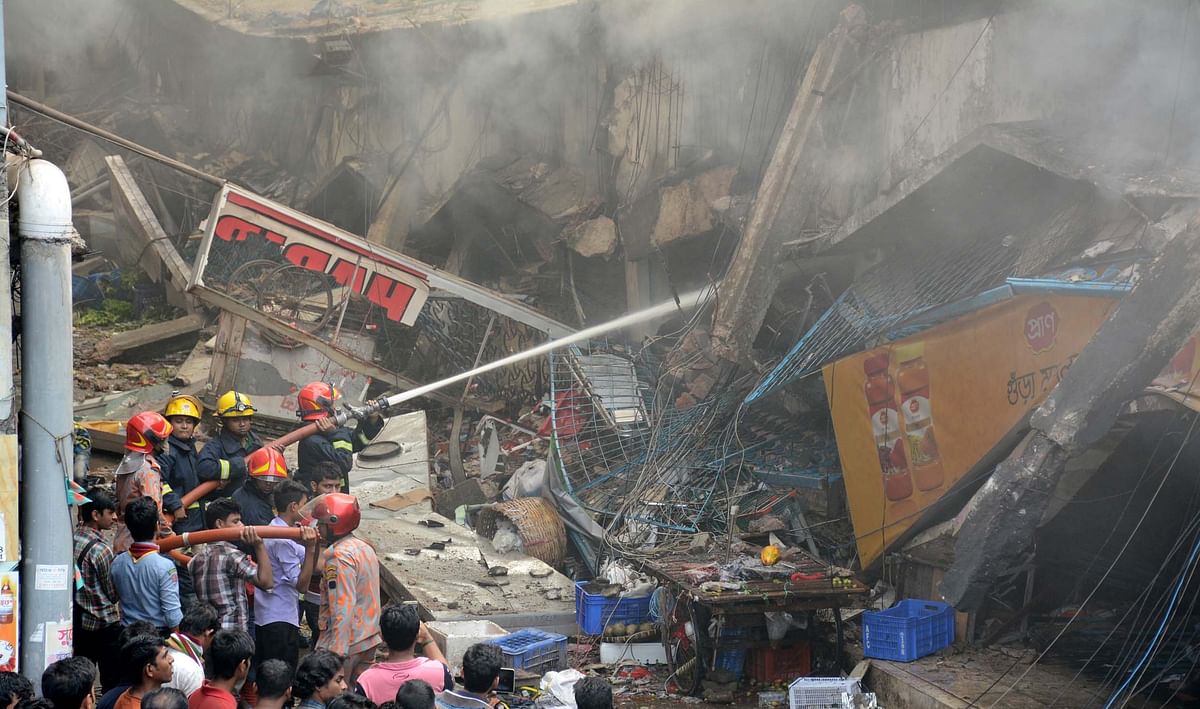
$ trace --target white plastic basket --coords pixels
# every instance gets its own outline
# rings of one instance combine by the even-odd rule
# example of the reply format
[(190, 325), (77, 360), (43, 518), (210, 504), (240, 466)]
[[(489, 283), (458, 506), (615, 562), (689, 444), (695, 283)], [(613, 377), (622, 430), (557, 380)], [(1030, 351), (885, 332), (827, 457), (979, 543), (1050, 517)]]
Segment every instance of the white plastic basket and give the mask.
[(793, 681), (789, 687), (789, 701), (790, 709), (839, 709), (842, 705), (842, 694), (857, 694), (860, 690), (859, 680), (830, 677), (802, 677)]

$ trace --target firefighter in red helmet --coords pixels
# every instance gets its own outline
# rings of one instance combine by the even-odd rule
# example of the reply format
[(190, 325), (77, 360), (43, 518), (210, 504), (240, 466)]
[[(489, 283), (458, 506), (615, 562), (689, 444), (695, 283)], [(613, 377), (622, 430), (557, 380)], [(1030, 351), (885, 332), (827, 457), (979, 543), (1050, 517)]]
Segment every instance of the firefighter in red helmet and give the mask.
[(382, 430), (384, 422), (381, 416), (374, 414), (359, 423), (355, 429), (344, 426), (338, 426), (334, 417), (337, 401), (341, 400), (341, 394), (331, 383), (313, 382), (304, 386), (297, 395), (297, 415), (305, 422), (317, 422), (318, 433), (301, 440), (298, 445), (297, 454), (298, 477), (307, 478), (317, 464), (324, 462), (331, 462), (337, 465), (342, 473), (342, 492), (349, 492), (349, 473), (353, 466), (353, 454), (361, 450)]
[(358, 500), (350, 494), (332, 493), (317, 498), (310, 503), (310, 517), (316, 522), (325, 547), (317, 562), (322, 574), (320, 613), (320, 635), (315, 648), (339, 653), (346, 658), (344, 669), (347, 684), (351, 683), (370, 664), (377, 646), (381, 643), (380, 616), (379, 561), (372, 546), (351, 534), (359, 525), (361, 515)]
[(275, 515), (273, 495), (278, 485), (290, 479), (283, 453), (273, 448), (260, 448), (244, 457), (248, 478), (243, 484), (231, 497), (240, 504), (243, 524), (250, 526), (262, 526), (270, 524)]
[(172, 425), (158, 412), (146, 411), (134, 415), (127, 421), (125, 444), (126, 454), (115, 471), (118, 522), (115, 528), (114, 552), (119, 554), (127, 550), (133, 541), (123, 522), (124, 511), (129, 502), (143, 496), (151, 497), (157, 506), (160, 520), (160, 532), (165, 535), (170, 533), (170, 528), (163, 512), (163, 495), (170, 492), (169, 488), (165, 489), (156, 455), (165, 452)]

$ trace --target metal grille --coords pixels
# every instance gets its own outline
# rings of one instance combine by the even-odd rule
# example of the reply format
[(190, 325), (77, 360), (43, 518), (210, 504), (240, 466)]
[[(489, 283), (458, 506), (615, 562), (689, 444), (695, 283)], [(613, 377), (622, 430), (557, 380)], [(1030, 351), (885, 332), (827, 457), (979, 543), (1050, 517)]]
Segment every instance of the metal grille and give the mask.
[[(794, 420), (765, 417), (746, 410), (739, 402), (749, 382), (727, 382), (711, 397), (685, 409), (676, 408), (668, 384), (656, 379), (663, 363), (647, 349), (636, 352), (605, 341), (555, 350), (550, 356), (551, 422), (557, 456), (553, 456), (570, 493), (609, 530), (610, 540), (627, 554), (646, 544), (701, 531), (726, 533), (736, 521), (779, 501), (779, 491), (770, 485), (793, 486), (798, 475), (818, 478), (838, 475), (836, 449), (830, 436), (799, 430)], [(792, 458), (802, 448), (806, 454)]]
[(988, 239), (948, 248), (934, 246), (894, 252), (854, 282), (796, 343), (783, 359), (754, 389), (745, 399), (748, 404), (794, 381), (817, 371), (826, 364), (844, 355), (867, 348), (873, 341), (909, 319), (931, 308), (957, 301), (1002, 283), (1011, 272), (1017, 253), (1005, 240)]
[[(719, 469), (711, 450), (690, 448), (695, 434), (730, 410), (731, 398), (709, 400), (682, 411), (669, 404), (656, 406), (655, 386), (651, 379), (658, 366), (646, 349), (634, 356), (621, 347), (602, 342), (555, 351), (550, 358), (552, 421), (558, 461), (569, 490), (585, 508), (608, 521), (636, 522), (681, 532), (696, 532), (711, 500), (716, 476), (710, 472)], [(646, 475), (651, 468), (663, 474)]]

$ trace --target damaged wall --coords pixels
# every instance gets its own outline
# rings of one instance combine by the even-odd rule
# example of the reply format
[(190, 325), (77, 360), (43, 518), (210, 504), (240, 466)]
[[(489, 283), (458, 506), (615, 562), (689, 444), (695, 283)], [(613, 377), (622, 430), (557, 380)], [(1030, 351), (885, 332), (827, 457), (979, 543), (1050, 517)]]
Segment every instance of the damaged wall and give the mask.
[[(45, 44), (63, 45), (63, 56), (119, 47), (139, 71), (145, 84), (164, 99), (187, 105), (193, 126), (217, 149), (263, 151), (288, 168), (310, 170), (316, 178), (349, 155), (375, 151), (390, 153), (396, 171), (411, 157), (423, 194), (437, 197), (480, 158), (502, 151), (551, 155), (566, 164), (586, 168), (593, 180), (611, 180), (615, 194), (627, 199), (674, 168), (722, 154), (732, 161), (744, 154), (748, 167), (761, 162), (777, 128), (777, 115), (804, 61), (805, 43), (822, 33), (827, 1), (801, 10), (777, 0), (762, 0), (736, 7), (714, 2), (700, 12), (689, 2), (588, 4), (457, 26), (432, 24), (403, 30), (300, 39), (241, 34), (211, 23), (170, 1), (133, 11), (129, 0), (102, 0), (72, 36), (57, 39), (45, 21), (55, 10), (39, 11), (38, 21), (15, 17)], [(103, 76), (66, 76), (66, 62), (48, 87), (43, 72), (26, 71), (28, 79), (15, 86), (39, 95), (96, 82)], [(36, 54), (17, 37), (9, 54), (17, 65)], [(351, 50), (334, 60), (326, 40), (348, 40)]]
[[(1047, 120), (1088, 145), (1088, 165), (1118, 172), (1131, 163), (1162, 162), (1170, 153), (1170, 163), (1194, 162), (1199, 135), (1173, 118), (1179, 107), (1200, 105), (1200, 94), (1187, 78), (1196, 76), (1200, 50), (1176, 29), (1192, 21), (1183, 2), (1148, 6), (1110, 2), (1084, 3), (1062, 0), (1033, 5), (1013, 4), (991, 8), (995, 13), (947, 26), (905, 33), (906, 22), (882, 22), (868, 14), (869, 31), (862, 37), (859, 60), (842, 70), (822, 96), (818, 128), (802, 162), (812, 179), (794, 181), (782, 196), (767, 244), (745, 244), (732, 260), (757, 264), (750, 277), (724, 292), (725, 303), (742, 303), (718, 313), (712, 328), (723, 344), (722, 358), (746, 362), (773, 296), (775, 267), (785, 242), (792, 254), (807, 257), (821, 251), (833, 235), (860, 210), (893, 190), (903, 179), (981, 127), (998, 122)], [(850, 238), (842, 252), (849, 259), (865, 258), (861, 251), (895, 245), (886, 238), (867, 244)], [(804, 288), (822, 267), (804, 271), (790, 289)], [(956, 230), (967, 236), (977, 227), (973, 215), (966, 215)], [(755, 355), (758, 361), (778, 356), (778, 352)], [(829, 283), (836, 294), (849, 283)], [(816, 207), (806, 195), (818, 194)], [(787, 313), (786, 302), (775, 309)]]
[(825, 123), (827, 189), (818, 224), (792, 226), (798, 238), (803, 227), (825, 231), (981, 126), (1002, 122), (1046, 120), (1069, 127), (1088, 143), (1099, 165), (1158, 158), (1172, 164), (1195, 162), (1200, 135), (1171, 116), (1183, 107), (1200, 105), (1200, 89), (1193, 80), (1200, 66), (1200, 48), (1182, 36), (1182, 25), (1195, 22), (1183, 0), (1153, 5), (1057, 0), (1013, 9), (955, 25), (886, 37), (887, 28), (875, 25), (877, 57), (836, 89)]

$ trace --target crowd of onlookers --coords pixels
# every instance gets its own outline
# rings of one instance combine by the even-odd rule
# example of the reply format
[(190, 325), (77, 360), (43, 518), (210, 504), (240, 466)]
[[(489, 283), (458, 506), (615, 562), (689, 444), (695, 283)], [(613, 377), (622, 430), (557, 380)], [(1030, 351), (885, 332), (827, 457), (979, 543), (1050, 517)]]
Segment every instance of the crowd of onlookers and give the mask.
[[(271, 709), (298, 704), (301, 709), (479, 709), (493, 705), (503, 657), (496, 645), (473, 645), (463, 657), (460, 685), (413, 604), (380, 605), (379, 561), (371, 545), (353, 535), (362, 519), (358, 501), (348, 493), (353, 456), (383, 428), (381, 418), (368, 418), (352, 429), (338, 423), (333, 406), (340, 396), (330, 384), (317, 382), (300, 389), (297, 411), (316, 431), (299, 442), (297, 473), (293, 475), (280, 449), (259, 440), (249, 425), (256, 411), (249, 397), (231, 390), (217, 399), (218, 433), (201, 448), (195, 442), (203, 411), (199, 401), (187, 395), (174, 395), (162, 410), (137, 413), (126, 424), (125, 456), (115, 471), (115, 494), (93, 486), (80, 508), (73, 553), (81, 580), (75, 595), (74, 656), (47, 667), (42, 678), (41, 699), (17, 675), (0, 676), (0, 709), (232, 709), (248, 706)], [(603, 681), (583, 680), (577, 689), (581, 709), (611, 707), (611, 692)], [(163, 538), (174, 535), (183, 549), (169, 550)], [(311, 632), (301, 635), (302, 619)]]
[[(503, 655), (498, 646), (482, 643), (471, 646), (462, 658), (461, 686), (456, 684), (441, 654), (431, 650), (432, 657), (416, 654), (430, 644), (428, 633), (411, 606), (393, 605), (386, 608), (388, 657), (364, 671), (358, 681), (347, 684), (343, 657), (320, 649), (304, 656), (295, 667), (275, 658), (256, 666), (254, 709), (279, 709), (296, 706), (300, 709), (492, 709), (500, 699), (494, 693), (500, 683)], [(191, 689), (192, 674), (180, 675), (180, 656), (149, 625), (139, 620), (122, 631), (119, 683), (97, 700), (95, 690), (100, 675), (94, 662), (79, 655), (52, 663), (42, 674), (40, 699), (28, 679), (15, 673), (0, 673), (0, 709), (243, 709), (250, 706), (240, 692), (249, 678), (256, 644), (244, 630), (207, 628), (203, 631), (205, 651), (199, 660), (202, 679), (200, 685)], [(612, 690), (603, 678), (585, 677), (573, 686), (577, 709), (612, 709)], [(213, 617), (211, 611), (203, 611), (197, 617)]]

